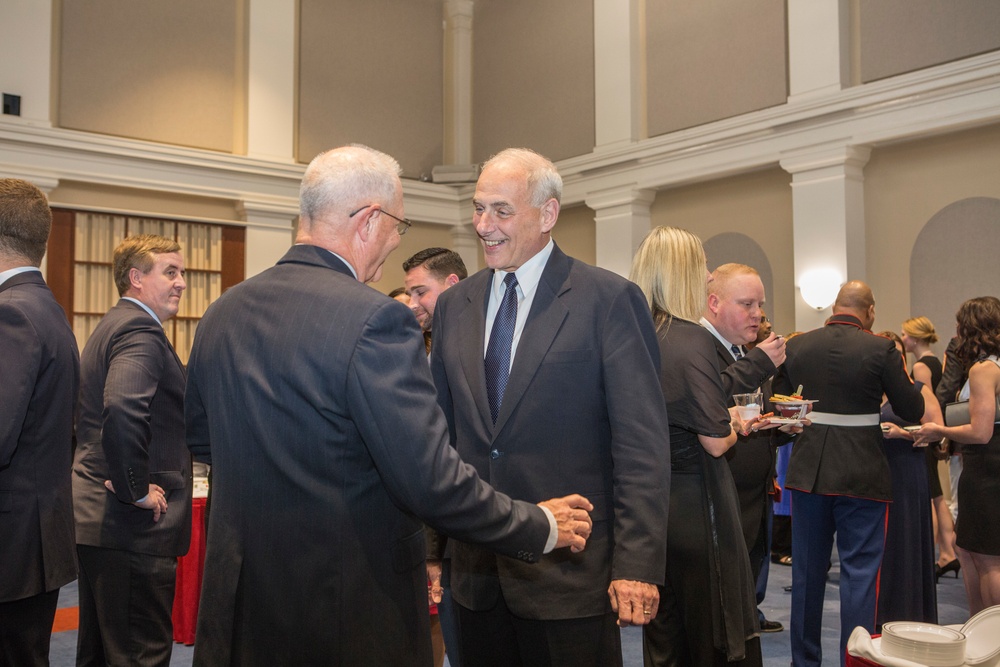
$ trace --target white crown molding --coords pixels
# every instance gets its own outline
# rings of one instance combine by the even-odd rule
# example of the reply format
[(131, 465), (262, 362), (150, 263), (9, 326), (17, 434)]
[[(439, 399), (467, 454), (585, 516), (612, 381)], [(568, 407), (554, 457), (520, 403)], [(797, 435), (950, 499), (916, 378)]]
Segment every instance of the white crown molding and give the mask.
[[(618, 188), (661, 189), (804, 160), (813, 146), (823, 153), (832, 145), (876, 146), (1000, 121), (1000, 51), (821, 95), (800, 96), (782, 105), (636, 142), (622, 142), (599, 147), (590, 153), (558, 163), (565, 182), (563, 205), (583, 204), (591, 194)], [(0, 118), (0, 172), (38, 179), (47, 184), (70, 181), (225, 199), (235, 202), (278, 202), (281, 212), (294, 206), (304, 164), (236, 155), (43, 126), (21, 120)], [(467, 224), (472, 185), (452, 186), (407, 180), (403, 184), (407, 215), (415, 220), (442, 225)]]

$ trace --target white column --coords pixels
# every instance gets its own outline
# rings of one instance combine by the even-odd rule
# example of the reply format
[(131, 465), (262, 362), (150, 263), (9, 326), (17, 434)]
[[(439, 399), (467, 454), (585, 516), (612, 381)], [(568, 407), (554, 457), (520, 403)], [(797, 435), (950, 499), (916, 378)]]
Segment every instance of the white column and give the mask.
[[(4, 0), (0, 5), (0, 92), (20, 96), (20, 119), (34, 125), (51, 126), (52, 108), (51, 88), (53, 19), (52, 10), (53, 3), (47, 0)], [(15, 116), (4, 116), (5, 120)]]
[(644, 0), (594, 0), (595, 114), (595, 147), (630, 143), (646, 137), (645, 90)]
[(810, 97), (839, 91), (848, 84), (850, 73), (850, 37), (849, 0), (794, 0), (787, 3), (789, 78), (789, 101), (793, 102), (798, 97)]
[(452, 244), (452, 249), (461, 256), (469, 275), (471, 275), (480, 269), (479, 262), (479, 250), (480, 244), (478, 236), (473, 228), (472, 224), (465, 224), (452, 226), (450, 232)]
[(238, 202), (237, 210), (246, 222), (246, 236), (245, 277), (249, 278), (273, 266), (287, 251), (294, 241), (293, 234), (293, 224), (298, 212), (298, 204), (293, 202), (257, 201), (244, 199)]
[(296, 67), (296, 0), (249, 0), (247, 119), (247, 156), (273, 160), (290, 161), (294, 159), (294, 122)]
[(780, 162), (781, 167), (792, 174), (794, 273), (796, 284), (795, 316), (797, 329), (803, 331), (821, 326), (833, 311), (828, 307), (818, 311), (806, 303), (801, 294), (802, 277), (818, 271), (837, 274), (841, 284), (849, 280), (866, 280), (866, 268), (863, 169), (870, 156), (870, 148), (861, 146), (829, 145), (795, 152), (783, 157)]
[(589, 193), (585, 198), (585, 204), (596, 212), (596, 255), (597, 265), (626, 277), (629, 275), (633, 257), (640, 243), (650, 230), (651, 226), (650, 207), (655, 198), (656, 193), (652, 190), (628, 186)]
[(472, 118), (473, 0), (445, 0), (444, 7), (444, 122), (443, 157), (446, 164), (472, 164)]

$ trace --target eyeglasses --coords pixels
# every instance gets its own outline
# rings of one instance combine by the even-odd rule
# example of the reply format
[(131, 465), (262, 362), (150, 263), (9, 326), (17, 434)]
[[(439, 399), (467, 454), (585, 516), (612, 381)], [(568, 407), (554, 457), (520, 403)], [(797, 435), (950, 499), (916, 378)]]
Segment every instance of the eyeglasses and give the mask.
[[(412, 222), (409, 220), (404, 218), (400, 218), (392, 214), (380, 207), (378, 210), (393, 219), (397, 221), (396, 230), (399, 236), (405, 235), (406, 231), (412, 226)], [(349, 218), (352, 218), (363, 210), (376, 205), (377, 204), (368, 204), (361, 207), (349, 214)]]

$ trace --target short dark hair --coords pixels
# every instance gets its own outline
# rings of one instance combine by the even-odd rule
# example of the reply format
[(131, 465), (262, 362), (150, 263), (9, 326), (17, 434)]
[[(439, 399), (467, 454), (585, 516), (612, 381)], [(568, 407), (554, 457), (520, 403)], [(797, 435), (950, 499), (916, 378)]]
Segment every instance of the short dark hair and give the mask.
[(394, 299), (398, 296), (406, 294), (405, 287), (398, 287), (390, 291), (387, 296)]
[(126, 237), (115, 249), (113, 255), (113, 274), (116, 286), (120, 296), (124, 296), (131, 285), (129, 278), (129, 273), (132, 268), (136, 268), (144, 275), (151, 271), (156, 261), (156, 255), (181, 252), (181, 246), (175, 240), (155, 235), (138, 235)]
[(11, 178), (0, 179), (0, 252), (24, 258), (34, 266), (39, 266), (45, 253), (51, 227), (52, 215), (46, 196), (39, 188), (24, 180)]
[(402, 268), (406, 272), (423, 265), (435, 277), (440, 280), (446, 279), (449, 275), (454, 274), (461, 280), (468, 276), (468, 272), (460, 255), (452, 250), (440, 247), (432, 247), (417, 252), (403, 263)]

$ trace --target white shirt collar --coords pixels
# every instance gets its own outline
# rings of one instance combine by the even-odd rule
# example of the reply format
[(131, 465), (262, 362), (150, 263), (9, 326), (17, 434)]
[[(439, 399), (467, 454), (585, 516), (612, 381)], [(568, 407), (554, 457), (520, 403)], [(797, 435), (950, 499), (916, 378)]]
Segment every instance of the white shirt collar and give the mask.
[[(738, 358), (732, 353), (732, 347), (737, 344), (727, 341), (705, 317), (701, 317), (700, 323), (713, 334), (714, 337), (722, 343), (730, 354), (734, 359)], [(743, 345), (737, 345), (742, 352), (743, 349)]]
[(40, 273), (40, 269), (38, 267), (30, 266), (26, 266), (22, 267), (17, 267), (1, 272), (0, 273), (0, 287), (8, 280), (16, 275), (17, 275), (31, 271), (36, 271)]
[[(515, 272), (519, 289), (525, 300), (533, 296), (534, 292), (538, 285), (543, 271), (552, 253), (554, 243), (550, 236), (548, 243), (537, 253), (518, 268)], [(497, 303), (501, 302), (505, 288), (503, 281), (508, 272), (495, 269), (491, 288)]]

